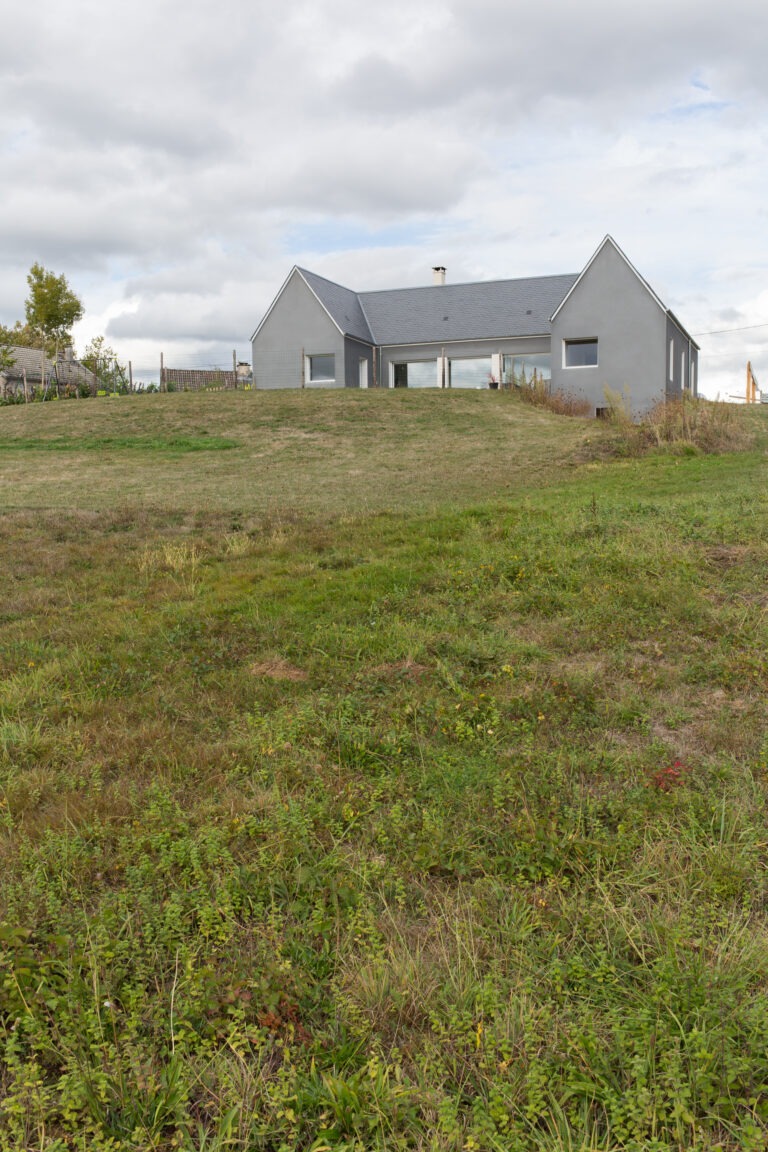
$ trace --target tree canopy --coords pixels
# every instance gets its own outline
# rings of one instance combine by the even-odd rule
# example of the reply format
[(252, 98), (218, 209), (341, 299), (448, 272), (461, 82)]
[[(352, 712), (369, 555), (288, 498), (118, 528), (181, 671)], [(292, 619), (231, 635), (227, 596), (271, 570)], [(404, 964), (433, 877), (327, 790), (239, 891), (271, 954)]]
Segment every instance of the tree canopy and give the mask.
[(82, 318), (84, 310), (82, 302), (69, 286), (67, 279), (63, 274), (59, 275), (47, 270), (38, 263), (34, 263), (27, 276), (29, 294), (25, 304), (25, 314), (28, 327), (43, 333), (47, 340), (63, 341), (71, 337), (71, 330), (74, 324)]
[(13, 354), (11, 350), (12, 346), (11, 341), (5, 338), (4, 330), (0, 327), (0, 373), (5, 369), (11, 368), (15, 362)]
[[(0, 344), (10, 346), (34, 348), (39, 349), (41, 344), (40, 329), (35, 330), (28, 324), (17, 321), (12, 327), (0, 325)], [(54, 354), (56, 341), (46, 337), (45, 342), (46, 350), (50, 356)]]

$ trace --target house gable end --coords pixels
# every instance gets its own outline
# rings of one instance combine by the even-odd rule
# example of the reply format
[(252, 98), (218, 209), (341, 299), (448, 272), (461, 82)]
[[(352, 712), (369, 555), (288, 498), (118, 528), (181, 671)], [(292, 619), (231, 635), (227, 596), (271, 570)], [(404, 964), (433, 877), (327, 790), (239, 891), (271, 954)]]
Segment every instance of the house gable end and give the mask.
[(615, 241), (610, 235), (606, 235), (584, 268), (552, 314), (550, 321), (554, 322), (559, 313), (567, 303), (572, 294), (578, 290), (580, 284), (587, 275), (604, 250), (608, 245), (617, 254), (665, 315), (669, 311), (647, 281), (638, 271)]
[(294, 267), (256, 329), (251, 341), (253, 346), (270, 346), (276, 339), (282, 343), (288, 333), (293, 336), (297, 327), (303, 330), (309, 325), (311, 342), (321, 337), (332, 340), (334, 344), (343, 339), (344, 334), (336, 320), (307, 279), (300, 268)]
[(292, 279), (299, 271), (295, 265), (286, 278), (283, 284), (251, 336), (251, 343), (255, 340), (277, 306)]
[[(344, 346), (345, 338), (338, 325), (298, 268), (294, 268), (252, 338), (252, 360), (255, 388), (262, 389), (303, 387), (316, 383), (312, 367), (314, 357), (334, 357), (335, 380), (343, 380), (345, 376)], [(321, 373), (328, 370), (328, 361), (324, 361)], [(316, 380), (326, 382), (326, 376), (318, 375)]]
[(597, 409), (607, 405), (606, 390), (627, 397), (634, 413), (646, 410), (664, 397), (667, 310), (613, 241), (607, 237), (553, 315), (552, 324), (552, 388), (582, 397)]

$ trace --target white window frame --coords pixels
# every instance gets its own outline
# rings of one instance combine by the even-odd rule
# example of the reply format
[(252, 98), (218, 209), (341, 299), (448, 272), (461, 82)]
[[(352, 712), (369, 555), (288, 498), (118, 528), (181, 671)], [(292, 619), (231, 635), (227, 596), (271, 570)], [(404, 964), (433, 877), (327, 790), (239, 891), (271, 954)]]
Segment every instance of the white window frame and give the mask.
[[(569, 338), (563, 339), (562, 352), (562, 367), (568, 371), (589, 369), (593, 369), (599, 365), (599, 341), (597, 337), (585, 337), (583, 338)], [(569, 347), (573, 346), (594, 344), (596, 351), (596, 360), (594, 364), (567, 364), (567, 355)]]
[[(542, 366), (534, 364), (533, 368), (539, 371), (539, 378), (549, 389), (551, 385), (552, 363), (553, 358), (550, 352), (525, 353), (519, 352), (502, 353), (499, 358), (500, 362), (499, 379), (504, 387), (513, 387), (512, 383), (508, 376), (514, 375), (514, 363), (518, 361), (522, 362), (524, 370), (526, 364), (535, 359), (546, 359), (546, 365)], [(507, 362), (511, 362), (512, 367), (507, 367)], [(543, 375), (546, 370), (547, 375)]]
[[(493, 354), (477, 356), (447, 356), (447, 386), (459, 390), (482, 390), (488, 388), (488, 380), (493, 370)], [(472, 385), (454, 385), (452, 374), (452, 364), (470, 363), (483, 363), (485, 378), (480, 383)]]
[[(395, 388), (395, 370), (397, 366), (405, 365), (407, 370), (409, 365), (430, 364), (434, 362), (431, 358), (421, 360), (417, 359), (407, 360), (390, 360), (388, 368), (388, 386), (391, 390)], [(413, 387), (440, 387), (441, 378), (440, 371), (440, 357), (437, 357), (436, 362), (435, 385), (418, 385)], [(409, 390), (412, 386), (408, 384), (406, 386)]]
[[(331, 384), (336, 383), (336, 353), (311, 353), (305, 355), (305, 380), (307, 384)], [(334, 364), (334, 373), (333, 377), (324, 377), (313, 380), (312, 375), (312, 358), (321, 357), (332, 357)]]

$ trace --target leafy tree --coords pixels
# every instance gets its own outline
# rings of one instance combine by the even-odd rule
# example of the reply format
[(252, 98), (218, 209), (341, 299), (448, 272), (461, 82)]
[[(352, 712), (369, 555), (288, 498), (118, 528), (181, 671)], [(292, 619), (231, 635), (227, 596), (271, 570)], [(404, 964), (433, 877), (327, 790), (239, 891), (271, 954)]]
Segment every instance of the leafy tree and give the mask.
[(5, 330), (0, 329), (0, 373), (3, 369), (12, 367), (15, 362), (11, 349), (12, 345), (12, 341), (6, 338)]
[[(41, 335), (39, 330), (34, 330), (27, 324), (17, 321), (13, 327), (0, 325), (0, 344), (11, 346), (25, 347), (39, 349), (41, 345)], [(56, 346), (55, 339), (51, 340), (46, 338), (45, 343), (46, 351), (50, 357), (55, 354)]]
[(70, 341), (72, 326), (82, 318), (84, 310), (81, 301), (71, 289), (64, 275), (57, 275), (47, 270), (38, 263), (34, 263), (28, 275), (29, 294), (25, 304), (27, 327), (44, 335), (46, 341), (61, 342)]

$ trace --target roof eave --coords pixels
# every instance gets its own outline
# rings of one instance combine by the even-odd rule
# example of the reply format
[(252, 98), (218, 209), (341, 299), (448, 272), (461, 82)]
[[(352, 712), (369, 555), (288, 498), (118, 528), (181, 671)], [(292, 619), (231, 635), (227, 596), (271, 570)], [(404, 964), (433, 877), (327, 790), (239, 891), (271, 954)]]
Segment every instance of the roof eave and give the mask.
[(700, 351), (700, 347), (693, 337), (687, 331), (673, 311), (670, 309), (665, 309), (666, 313), (681, 333), (691, 344), (698, 351)]
[[(341, 326), (324, 303), (318, 294), (308, 281), (302, 269), (297, 267), (296, 269), (302, 280), (333, 324), (342, 336), (347, 335)], [(337, 286), (342, 288), (345, 286), (339, 285)]]

